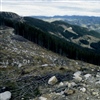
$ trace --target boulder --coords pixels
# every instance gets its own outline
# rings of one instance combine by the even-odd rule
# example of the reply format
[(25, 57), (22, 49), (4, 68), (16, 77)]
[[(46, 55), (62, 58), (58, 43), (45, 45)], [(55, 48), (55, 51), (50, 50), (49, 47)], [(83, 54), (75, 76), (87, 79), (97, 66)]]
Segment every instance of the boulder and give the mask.
[(57, 76), (53, 76), (48, 80), (48, 84), (53, 85), (57, 83), (58, 81), (59, 80), (55, 77)]
[(11, 98), (11, 92), (7, 91), (6, 91), (2, 93), (0, 93), (0, 100), (10, 100)]

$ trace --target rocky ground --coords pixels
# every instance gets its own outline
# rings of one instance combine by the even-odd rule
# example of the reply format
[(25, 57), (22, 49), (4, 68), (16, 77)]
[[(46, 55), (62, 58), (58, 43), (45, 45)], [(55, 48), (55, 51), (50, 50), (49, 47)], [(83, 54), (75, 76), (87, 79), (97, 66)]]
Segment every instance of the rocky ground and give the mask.
[[(47, 91), (41, 95), (43, 96), (41, 96), (35, 99), (31, 99), (34, 100), (100, 100), (100, 73), (99, 73), (100, 71), (100, 70), (96, 73), (93, 71), (91, 71), (93, 73), (86, 72), (88, 71), (81, 71), (75, 72), (73, 76), (74, 76), (73, 79), (64, 81), (61, 81), (54, 85), (53, 83), (52, 85), (54, 86), (50, 86), (49, 88), (47, 87), (45, 91)], [(42, 90), (45, 88), (40, 89)], [(91, 74), (94, 73), (96, 74)], [(76, 77), (75, 75), (76, 73)]]
[(13, 29), (9, 27), (3, 27), (5, 26), (1, 27), (0, 28), (0, 100), (51, 100), (100, 100), (100, 66), (95, 65), (76, 60), (72, 60), (65, 57), (63, 57), (45, 49), (27, 40), (20, 36), (14, 34), (14, 29)]

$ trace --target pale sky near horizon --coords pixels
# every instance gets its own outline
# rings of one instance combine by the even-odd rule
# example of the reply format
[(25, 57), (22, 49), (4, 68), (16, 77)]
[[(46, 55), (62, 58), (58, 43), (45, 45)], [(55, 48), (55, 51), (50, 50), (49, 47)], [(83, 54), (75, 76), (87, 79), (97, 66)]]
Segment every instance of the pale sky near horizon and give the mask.
[(0, 0), (0, 11), (3, 11), (14, 12), (20, 15), (25, 16), (33, 15), (35, 16), (39, 15), (46, 16), (63, 15), (79, 15), (94, 16), (100, 16), (100, 0)]

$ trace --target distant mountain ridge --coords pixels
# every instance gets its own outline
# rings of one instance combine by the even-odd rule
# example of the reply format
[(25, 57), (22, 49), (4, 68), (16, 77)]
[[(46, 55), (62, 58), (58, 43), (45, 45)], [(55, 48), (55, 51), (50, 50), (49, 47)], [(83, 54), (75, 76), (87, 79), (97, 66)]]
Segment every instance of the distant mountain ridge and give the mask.
[(68, 22), (68, 23), (73, 25), (77, 25), (88, 28), (91, 30), (94, 30), (100, 33), (100, 17), (92, 16), (79, 16), (75, 15), (71, 16), (64, 15), (66, 16), (61, 16), (55, 15), (57, 16), (51, 16), (53, 17), (48, 16), (50, 17), (46, 16), (29, 16), (32, 17), (37, 18), (48, 21), (62, 20)]
[[(99, 16), (63, 15), (61, 16), (61, 15), (55, 15), (55, 16), (30, 16), (30, 17), (34, 17), (37, 18), (38, 17), (38, 18), (99, 18)], [(29, 16), (28, 17), (29, 17)]]

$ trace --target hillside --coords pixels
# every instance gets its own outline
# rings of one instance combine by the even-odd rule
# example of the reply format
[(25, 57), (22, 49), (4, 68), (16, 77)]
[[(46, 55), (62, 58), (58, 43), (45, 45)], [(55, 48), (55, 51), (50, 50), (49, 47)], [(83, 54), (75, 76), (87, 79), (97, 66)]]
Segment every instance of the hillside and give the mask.
[[(1, 26), (0, 28), (0, 89), (3, 87), (8, 87), (11, 92), (12, 92), (12, 100), (19, 100), (23, 97), (27, 99), (26, 100), (30, 97), (31, 98), (36, 96), (39, 95), (38, 90), (38, 82), (41, 86), (41, 82), (43, 85), (43, 78), (46, 78), (46, 74), (48, 78), (46, 79), (49, 79), (51, 75), (57, 74), (60, 76), (61, 73), (60, 69), (62, 66), (66, 66), (69, 64), (70, 60), (64, 57), (62, 57), (52, 52), (42, 48), (39, 46), (14, 33), (14, 29), (10, 27), (5, 26)], [(31, 93), (31, 86), (33, 89), (32, 95)], [(0, 91), (0, 94), (2, 91), (1, 89)], [(76, 62), (74, 61), (73, 61), (74, 63)], [(56, 69), (56, 74), (55, 72)]]
[[(79, 45), (81, 45), (83, 47), (94, 49), (98, 51), (99, 51), (98, 46), (96, 49), (92, 46), (90, 45), (93, 43), (99, 44), (98, 43), (100, 39), (100, 34), (94, 31), (91, 31), (86, 28), (80, 27), (75, 25), (71, 25), (63, 21), (55, 21), (51, 23), (50, 23), (40, 20), (28, 17), (24, 17), (25, 21), (29, 24), (40, 29), (45, 32), (47, 32), (51, 34), (55, 35), (59, 37), (61, 37), (66, 40), (76, 44)], [(84, 42), (82, 41), (86, 41), (86, 43)]]
[(98, 47), (99, 48), (99, 45), (95, 47), (97, 47), (96, 49), (92, 46), (90, 45), (93, 43), (98, 44), (98, 43), (100, 40), (100, 34), (94, 31), (91, 31), (86, 28), (81, 27), (74, 25), (68, 25), (66, 22), (62, 21), (56, 21), (52, 22), (54, 25), (57, 25), (63, 28), (63, 33), (62, 34), (65, 38), (69, 39), (70, 42), (77, 44), (83, 47), (94, 49), (99, 51)]
[[(81, 95), (83, 97), (82, 100), (88, 99), (95, 100), (99, 100), (100, 96), (99, 92), (100, 90), (100, 73), (99, 75), (100, 70), (100, 66), (98, 66), (81, 61), (68, 59), (67, 57), (64, 57), (47, 50), (48, 49), (43, 48), (38, 45), (33, 43), (26, 39), (21, 36), (15, 34), (15, 29), (12, 28), (7, 26), (0, 26), (0, 99), (6, 97), (1, 93), (6, 93), (3, 91), (10, 91), (11, 93), (11, 100), (40, 100), (44, 99), (51, 100), (74, 100), (81, 99)], [(57, 82), (53, 81), (55, 83), (49, 83), (50, 79), (53, 75), (57, 78)]]
[[(1, 17), (0, 15), (0, 50), (0, 100), (99, 100), (100, 98), (100, 66), (96, 66), (99, 65), (100, 64), (99, 53), (94, 50), (84, 48), (79, 45), (78, 45), (73, 42), (69, 42), (70, 37), (61, 37), (62, 35), (62, 30), (68, 31), (69, 33), (74, 34), (73, 37), (77, 35), (78, 34), (80, 38), (85, 35), (72, 30), (72, 28), (67, 28), (65, 27), (70, 27), (70, 25), (63, 22), (58, 22), (48, 23), (41, 20), (28, 18), (29, 19), (21, 18), (23, 20), (17, 20), (21, 17), (20, 16), (13, 13), (7, 13), (7, 15), (5, 11)], [(95, 39), (100, 38), (96, 36), (98, 35), (93, 33), (91, 36)], [(93, 47), (97, 49), (95, 44), (91, 44)], [(80, 42), (87, 44), (85, 40)], [(84, 32), (84, 33), (87, 32), (87, 28)], [(60, 35), (57, 33), (61, 31)], [(91, 64), (92, 63), (98, 64), (97, 65)], [(49, 33), (50, 30), (53, 34)], [(68, 58), (73, 58), (74, 60), (70, 59)], [(75, 26), (76, 27), (80, 28), (81, 27)], [(90, 32), (88, 34), (90, 37)], [(86, 63), (87, 62), (92, 62), (90, 63)], [(85, 29), (81, 29), (82, 31)], [(100, 44), (98, 41), (98, 45)], [(74, 26), (71, 26), (72, 27), (74, 28)]]
[[(100, 52), (98, 47), (96, 46), (99, 46), (99, 42), (100, 34), (94, 31), (89, 31), (88, 29), (73, 25), (71, 25), (61, 21), (56, 21), (52, 23), (45, 22), (41, 20), (36, 19), (27, 17), (21, 18), (24, 20), (22, 21), (18, 20), (15, 18), (12, 19), (6, 18), (6, 16), (3, 17), (3, 14), (0, 19), (2, 23), (1, 24), (1, 25), (5, 25), (11, 27), (15, 29), (15, 34), (17, 34), (39, 45), (47, 49), (64, 56), (67, 56), (68, 58), (77, 59), (91, 63), (93, 63), (99, 65), (100, 63), (100, 59), (97, 58), (100, 58)], [(96, 44), (95, 46), (93, 45)]]

